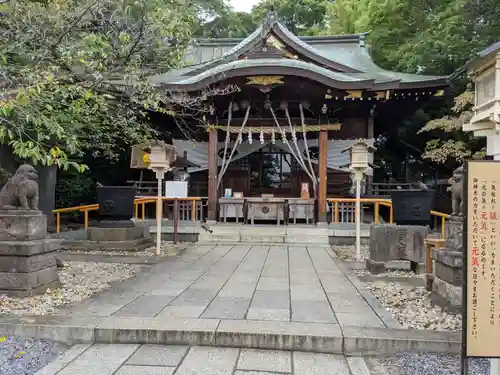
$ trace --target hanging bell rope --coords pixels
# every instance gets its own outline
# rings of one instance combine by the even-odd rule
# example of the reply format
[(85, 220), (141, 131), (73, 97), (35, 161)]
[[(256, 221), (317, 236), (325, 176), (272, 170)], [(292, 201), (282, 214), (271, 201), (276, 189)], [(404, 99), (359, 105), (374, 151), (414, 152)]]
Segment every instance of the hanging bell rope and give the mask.
[[(277, 126), (282, 135), (284, 140), (286, 140), (284, 131), (280, 125), (277, 119), (274, 111), (271, 106), (268, 106), (268, 107)], [(288, 145), (288, 148), (290, 152), (294, 158), (299, 164), (300, 166), (300, 162), (298, 157), (295, 153), (294, 149), (291, 147), (289, 142), (288, 142), (283, 141)], [(308, 175), (314, 185), (314, 180), (313, 178), (307, 169), (301, 166)]]
[[(314, 177), (314, 181), (318, 181), (317, 177), (314, 170), (311, 159), (306, 135), (307, 132), (305, 126), (305, 117), (304, 115), (302, 103), (299, 103), (299, 105), (300, 115), (304, 141), (306, 153), (309, 167), (311, 172)], [(313, 182), (313, 188), (315, 191), (315, 185)]]
[[(287, 118), (290, 131), (292, 134), (292, 139), (299, 157), (300, 161), (299, 163), (303, 169), (304, 169), (311, 179), (313, 184), (313, 188), (314, 192), (316, 191), (316, 187), (317, 181), (314, 175), (314, 174), (315, 173), (308, 169), (305, 163), (299, 148), (297, 141), (296, 132), (292, 125), (291, 120), (288, 109), (288, 107), (285, 107), (285, 113)], [(305, 144), (305, 148), (308, 149), (307, 144)]]
[(226, 158), (227, 148), (229, 143), (230, 137), (230, 125), (232, 118), (233, 101), (230, 101), (228, 110), (228, 114), (227, 127), (226, 134), (224, 151), (223, 156), (221, 168), (221, 170), (223, 170), (226, 162)]
[(238, 145), (241, 143), (242, 139), (242, 133), (245, 126), (248, 120), (250, 111), (250, 104), (247, 108), (245, 116), (242, 124), (239, 131), (237, 138), (229, 156), (229, 157), (226, 164), (225, 162), (224, 168), (221, 168), (221, 172), (219, 174), (217, 184), (217, 188), (219, 188), (219, 186), (226, 171), (232, 159)]

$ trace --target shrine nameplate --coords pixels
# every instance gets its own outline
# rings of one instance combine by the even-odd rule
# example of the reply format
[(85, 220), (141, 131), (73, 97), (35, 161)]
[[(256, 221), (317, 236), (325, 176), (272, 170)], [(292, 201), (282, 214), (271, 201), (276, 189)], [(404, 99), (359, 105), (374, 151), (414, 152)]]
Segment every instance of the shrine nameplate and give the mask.
[(500, 230), (500, 194), (500, 162), (488, 161), (471, 161), (466, 163), (465, 170), (466, 185), (464, 193), (465, 219), (465, 247), (464, 260), (466, 277), (464, 305), (465, 326), (464, 335), (466, 339), (465, 356), (470, 357), (500, 357), (500, 346), (498, 342), (500, 335)]

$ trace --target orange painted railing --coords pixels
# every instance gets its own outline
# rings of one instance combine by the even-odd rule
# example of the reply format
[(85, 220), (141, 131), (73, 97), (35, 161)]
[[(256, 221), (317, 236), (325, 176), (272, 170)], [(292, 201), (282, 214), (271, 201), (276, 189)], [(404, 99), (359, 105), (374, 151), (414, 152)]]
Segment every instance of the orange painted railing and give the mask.
[[(78, 206), (53, 210), (52, 213), (56, 215), (56, 232), (60, 233), (60, 222), (61, 214), (66, 213), (75, 212), (84, 213), (84, 228), (88, 230), (89, 218), (89, 212), (99, 210), (99, 205), (97, 204)], [(140, 220), (145, 221), (145, 208), (146, 204), (154, 203), (155, 205), (156, 219), (158, 219), (159, 211), (158, 202), (158, 198), (152, 197), (142, 197), (134, 200), (135, 212), (135, 217), (136, 221)], [(201, 197), (175, 198), (161, 197), (162, 202), (166, 201), (170, 202), (181, 201), (186, 201), (191, 202), (191, 214), (193, 223), (196, 223), (196, 202), (201, 201)]]
[[(387, 199), (373, 198), (361, 198), (360, 200), (361, 204), (372, 204), (374, 207), (374, 223), (377, 224), (379, 223), (379, 214), (380, 206), (384, 206), (389, 207), (390, 211), (389, 218), (389, 223), (393, 224), (393, 211), (392, 204), (391, 200)], [(328, 198), (327, 200), (329, 204), (333, 205), (332, 216), (333, 214), (332, 223), (339, 223), (340, 205), (345, 204), (355, 204), (356, 199), (352, 198)], [(443, 239), (444, 237), (445, 220), (449, 218), (449, 214), (442, 213), (437, 211), (431, 210), (431, 215), (436, 216), (441, 218), (441, 232)], [(355, 222), (355, 216), (353, 221)]]

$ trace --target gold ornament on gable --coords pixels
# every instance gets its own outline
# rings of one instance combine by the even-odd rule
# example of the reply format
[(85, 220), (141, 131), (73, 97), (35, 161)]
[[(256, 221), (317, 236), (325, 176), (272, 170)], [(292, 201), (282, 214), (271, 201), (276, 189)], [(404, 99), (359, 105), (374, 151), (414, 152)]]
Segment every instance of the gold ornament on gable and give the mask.
[(276, 85), (281, 85), (285, 83), (281, 80), (285, 77), (281, 76), (251, 76), (247, 77), (248, 82), (245, 84), (250, 85), (259, 85), (263, 86)]

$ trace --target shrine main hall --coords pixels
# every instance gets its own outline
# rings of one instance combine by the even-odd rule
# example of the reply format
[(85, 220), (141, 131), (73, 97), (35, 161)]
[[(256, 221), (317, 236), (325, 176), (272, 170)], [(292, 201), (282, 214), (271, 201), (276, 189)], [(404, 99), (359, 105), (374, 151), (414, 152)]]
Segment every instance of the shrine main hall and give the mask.
[[(375, 64), (369, 53), (364, 34), (333, 36), (298, 37), (280, 23), (275, 12), (271, 11), (264, 23), (245, 39), (219, 39), (199, 40), (189, 48), (186, 67), (152, 77), (151, 82), (168, 90), (205, 98), (207, 105), (205, 114), (184, 124), (190, 129), (189, 137), (181, 131), (172, 132), (172, 141), (189, 175), (189, 196), (208, 197), (208, 220), (266, 220), (273, 222), (296, 220), (310, 222), (326, 221), (327, 198), (352, 194), (348, 147), (361, 139), (372, 146), (377, 135), (377, 127), (399, 126), (403, 118), (415, 112), (425, 102), (441, 96), (448, 85), (447, 77), (402, 73), (384, 70)], [(368, 168), (363, 191), (368, 191), (373, 181), (373, 168)], [(161, 122), (172, 129), (181, 128), (168, 119)], [(206, 94), (217, 90), (224, 91), (224, 96)]]

